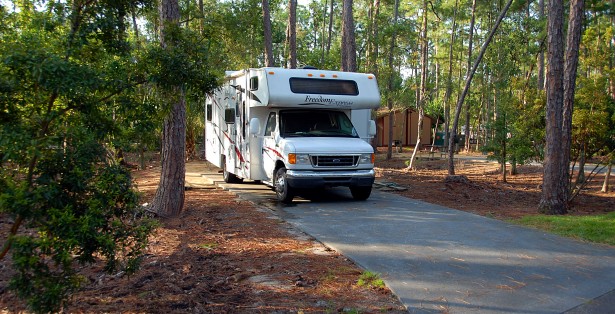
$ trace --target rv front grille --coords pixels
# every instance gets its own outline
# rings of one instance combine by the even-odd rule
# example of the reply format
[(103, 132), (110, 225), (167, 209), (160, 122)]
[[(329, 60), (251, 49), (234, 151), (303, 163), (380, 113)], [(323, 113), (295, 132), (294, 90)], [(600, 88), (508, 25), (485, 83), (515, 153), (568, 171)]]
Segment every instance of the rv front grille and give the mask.
[(349, 167), (356, 166), (359, 161), (359, 155), (342, 155), (340, 156), (311, 156), (311, 162), (314, 167)]

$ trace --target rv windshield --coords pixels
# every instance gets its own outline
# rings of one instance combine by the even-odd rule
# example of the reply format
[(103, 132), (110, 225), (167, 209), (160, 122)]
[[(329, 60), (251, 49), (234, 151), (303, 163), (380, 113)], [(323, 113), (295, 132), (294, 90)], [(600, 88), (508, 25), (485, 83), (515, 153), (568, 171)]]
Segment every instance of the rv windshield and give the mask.
[(359, 137), (349, 118), (342, 112), (338, 111), (316, 110), (290, 110), (286, 111), (280, 111), (280, 133), (282, 137)]

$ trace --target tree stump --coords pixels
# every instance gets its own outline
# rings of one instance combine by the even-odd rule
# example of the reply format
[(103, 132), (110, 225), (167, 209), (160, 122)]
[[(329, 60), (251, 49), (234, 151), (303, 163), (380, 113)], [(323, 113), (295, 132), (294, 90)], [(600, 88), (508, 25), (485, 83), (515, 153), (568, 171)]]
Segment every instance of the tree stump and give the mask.
[(462, 175), (448, 175), (445, 179), (445, 183), (460, 183), (469, 184), (470, 182), (470, 181), (466, 176)]

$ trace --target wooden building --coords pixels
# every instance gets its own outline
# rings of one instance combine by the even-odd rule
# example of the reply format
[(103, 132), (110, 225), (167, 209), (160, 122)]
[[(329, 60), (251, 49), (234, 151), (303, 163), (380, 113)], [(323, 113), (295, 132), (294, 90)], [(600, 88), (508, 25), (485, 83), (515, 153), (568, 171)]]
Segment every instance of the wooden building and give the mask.
[[(412, 146), (416, 145), (418, 130), (418, 113), (412, 109), (403, 109), (394, 111), (393, 126), (393, 140), (398, 141), (403, 146)], [(387, 146), (389, 138), (388, 134), (389, 120), (389, 111), (379, 111), (376, 119), (377, 129), (377, 133), (375, 138), (377, 146)], [(436, 121), (432, 117), (425, 115), (423, 120), (422, 137), (422, 144), (431, 144), (433, 139), (432, 129)]]

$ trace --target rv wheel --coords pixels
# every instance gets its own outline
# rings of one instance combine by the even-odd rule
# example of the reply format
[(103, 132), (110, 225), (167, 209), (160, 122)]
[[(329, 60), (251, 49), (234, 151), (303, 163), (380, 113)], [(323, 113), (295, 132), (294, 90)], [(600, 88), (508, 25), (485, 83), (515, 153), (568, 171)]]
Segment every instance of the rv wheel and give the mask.
[(292, 200), (294, 196), (292, 192), (293, 192), (286, 179), (286, 168), (282, 167), (276, 171), (275, 180), (275, 187), (276, 195), (279, 201), (286, 204), (292, 203)]
[(356, 187), (350, 187), (350, 190), (352, 195), (355, 200), (364, 200), (368, 199), (371, 193), (372, 187), (370, 186), (360, 186)]
[(235, 175), (229, 172), (226, 167), (226, 162), (224, 161), (222, 162), (223, 178), (224, 182), (229, 183), (241, 183), (242, 180)]

